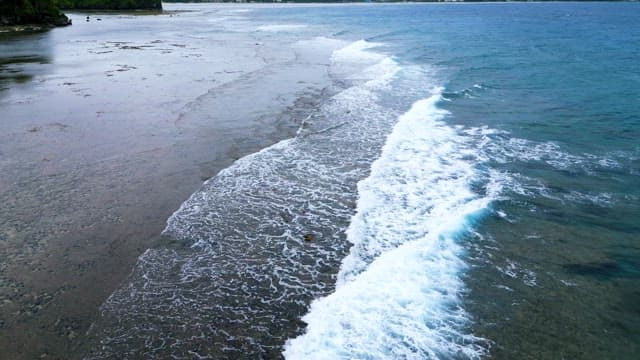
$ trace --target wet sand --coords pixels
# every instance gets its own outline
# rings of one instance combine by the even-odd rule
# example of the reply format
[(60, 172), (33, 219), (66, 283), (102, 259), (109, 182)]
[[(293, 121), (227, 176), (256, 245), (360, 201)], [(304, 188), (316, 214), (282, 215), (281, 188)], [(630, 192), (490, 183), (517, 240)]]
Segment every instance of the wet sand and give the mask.
[(252, 31), (250, 22), (238, 16), (239, 31), (227, 31), (210, 20), (226, 7), (215, 8), (209, 16), (193, 13), (137, 17), (111, 14), (100, 16), (101, 21), (83, 22), (84, 14), (71, 14), (74, 26), (31, 35), (4, 35), (0, 40), (0, 165), (0, 328), (0, 351), (3, 359), (79, 359), (86, 350), (86, 332), (98, 315), (100, 305), (126, 278), (139, 255), (158, 242), (167, 218), (206, 180), (238, 158), (294, 135), (300, 122), (319, 100), (328, 82), (325, 57), (313, 53), (302, 56), (294, 38)]

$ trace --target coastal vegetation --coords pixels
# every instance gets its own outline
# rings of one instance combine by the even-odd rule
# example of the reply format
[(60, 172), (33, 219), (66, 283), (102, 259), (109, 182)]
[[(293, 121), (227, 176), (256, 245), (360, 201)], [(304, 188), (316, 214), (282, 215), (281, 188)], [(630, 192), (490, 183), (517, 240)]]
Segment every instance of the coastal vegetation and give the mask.
[(150, 10), (148, 9), (158, 10), (162, 9), (162, 0), (54, 0), (55, 4), (62, 9), (102, 10), (135, 10), (139, 9)]
[(61, 12), (52, 0), (2, 0), (0, 3), (0, 25), (13, 25), (36, 24), (41, 24), (51, 26), (63, 26), (71, 24), (70, 20)]
[(140, 9), (149, 10), (162, 10), (162, 0), (2, 0), (0, 3), (0, 26), (29, 25), (38, 25), (47, 27), (52, 26), (64, 26), (72, 24), (69, 18), (60, 11), (60, 9), (103, 10), (136, 10)]

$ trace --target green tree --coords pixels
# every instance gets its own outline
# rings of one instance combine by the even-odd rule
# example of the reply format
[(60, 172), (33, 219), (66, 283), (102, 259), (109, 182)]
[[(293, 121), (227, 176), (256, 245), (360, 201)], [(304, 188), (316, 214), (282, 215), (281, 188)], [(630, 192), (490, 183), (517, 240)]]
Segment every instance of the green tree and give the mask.
[(0, 0), (0, 25), (27, 24), (69, 25), (69, 19), (59, 11), (53, 0)]

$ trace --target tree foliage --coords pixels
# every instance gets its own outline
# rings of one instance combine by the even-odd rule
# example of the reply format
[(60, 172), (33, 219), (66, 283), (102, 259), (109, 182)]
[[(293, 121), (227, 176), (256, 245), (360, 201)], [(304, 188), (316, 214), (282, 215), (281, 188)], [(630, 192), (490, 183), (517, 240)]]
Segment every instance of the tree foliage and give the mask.
[(55, 0), (55, 2), (60, 8), (67, 9), (89, 9), (112, 10), (150, 9), (162, 9), (162, 5), (161, 0)]
[(0, 0), (0, 25), (31, 24), (68, 25), (68, 18), (62, 14), (52, 0)]

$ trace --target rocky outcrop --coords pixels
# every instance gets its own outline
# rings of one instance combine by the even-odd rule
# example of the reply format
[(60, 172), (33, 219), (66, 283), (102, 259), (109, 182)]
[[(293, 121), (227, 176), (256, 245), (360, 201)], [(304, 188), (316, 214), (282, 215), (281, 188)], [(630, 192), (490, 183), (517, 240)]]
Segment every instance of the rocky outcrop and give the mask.
[(58, 8), (54, 5), (53, 0), (2, 0), (0, 3), (0, 26), (25, 25), (38, 25), (50, 27), (57, 26), (63, 26), (70, 25), (71, 21), (67, 16), (60, 12)]

